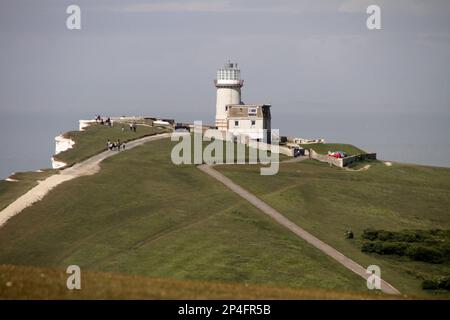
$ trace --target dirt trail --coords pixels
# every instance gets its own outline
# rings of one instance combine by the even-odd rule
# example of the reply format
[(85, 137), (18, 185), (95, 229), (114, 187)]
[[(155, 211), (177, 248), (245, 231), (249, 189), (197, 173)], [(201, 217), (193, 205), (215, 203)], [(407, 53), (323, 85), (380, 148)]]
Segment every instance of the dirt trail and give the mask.
[(350, 171), (358, 172), (359, 171), (366, 171), (372, 166), (370, 165), (365, 165), (365, 166), (358, 169), (355, 169), (344, 167), (345, 170)]
[(4, 225), (10, 218), (16, 215), (29, 206), (40, 200), (51, 190), (62, 183), (78, 177), (95, 174), (100, 170), (100, 162), (105, 159), (148, 142), (170, 137), (170, 133), (165, 133), (156, 135), (145, 137), (131, 141), (126, 143), (127, 149), (124, 151), (105, 151), (75, 165), (69, 168), (61, 170), (59, 174), (52, 175), (44, 180), (38, 182), (38, 185), (34, 187), (18, 198), (12, 203), (0, 212), (0, 227)]
[[(246, 200), (266, 214), (301, 238), (338, 262), (348, 269), (352, 271), (367, 280), (370, 275), (366, 273), (366, 269), (340, 252), (335, 249), (314, 236), (285, 217), (279, 212), (257, 197), (208, 165), (199, 165), (198, 168), (209, 175), (222, 183), (231, 190)], [(391, 294), (401, 294), (398, 290), (388, 283), (381, 279), (381, 290), (386, 293)]]

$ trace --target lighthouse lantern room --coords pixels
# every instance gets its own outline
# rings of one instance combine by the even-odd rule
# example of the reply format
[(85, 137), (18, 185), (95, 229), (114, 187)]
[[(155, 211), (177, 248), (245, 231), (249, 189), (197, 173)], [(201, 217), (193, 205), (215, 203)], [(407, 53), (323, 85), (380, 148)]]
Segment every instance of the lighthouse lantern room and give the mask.
[(220, 130), (227, 130), (227, 105), (237, 105), (242, 104), (241, 99), (241, 88), (243, 85), (243, 80), (240, 79), (240, 70), (238, 68), (236, 63), (228, 62), (217, 71), (217, 78), (214, 82), (217, 89), (216, 114), (215, 125)]

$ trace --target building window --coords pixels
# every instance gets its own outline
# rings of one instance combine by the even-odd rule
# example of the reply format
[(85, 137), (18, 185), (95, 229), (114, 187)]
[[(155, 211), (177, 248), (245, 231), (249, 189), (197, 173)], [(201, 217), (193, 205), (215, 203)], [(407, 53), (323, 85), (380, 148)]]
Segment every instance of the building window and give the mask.
[(255, 120), (251, 120), (251, 125), (254, 126), (256, 122)]
[(235, 126), (239, 126), (239, 121), (235, 121)]
[(256, 116), (257, 114), (257, 109), (255, 108), (249, 108), (248, 113), (249, 116)]

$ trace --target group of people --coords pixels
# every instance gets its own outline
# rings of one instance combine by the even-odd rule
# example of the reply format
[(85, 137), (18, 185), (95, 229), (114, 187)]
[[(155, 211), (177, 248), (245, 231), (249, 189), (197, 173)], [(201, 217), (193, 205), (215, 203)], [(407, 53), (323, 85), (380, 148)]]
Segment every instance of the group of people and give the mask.
[(136, 132), (137, 130), (137, 126), (135, 122), (133, 122), (133, 123), (129, 125), (130, 131)]
[[(103, 125), (107, 125), (110, 127), (114, 126), (113, 125), (113, 122), (110, 117), (107, 117), (106, 120), (100, 115), (96, 115), (95, 119), (96, 123)], [(137, 126), (136, 122), (133, 121), (133, 122), (129, 124), (129, 130), (133, 132), (137, 132)], [(123, 125), (122, 126), (122, 131), (126, 130), (125, 129)]]
[(119, 138), (117, 141), (113, 142), (111, 142), (108, 138), (107, 143), (107, 148), (112, 151), (113, 150), (121, 151), (119, 150), (122, 150), (120, 149), (125, 150), (126, 146), (125, 143), (121, 143)]
[(97, 115), (95, 119), (96, 123), (98, 123), (102, 125), (107, 125), (111, 127), (113, 125), (112, 121), (109, 116), (105, 121), (100, 115)]

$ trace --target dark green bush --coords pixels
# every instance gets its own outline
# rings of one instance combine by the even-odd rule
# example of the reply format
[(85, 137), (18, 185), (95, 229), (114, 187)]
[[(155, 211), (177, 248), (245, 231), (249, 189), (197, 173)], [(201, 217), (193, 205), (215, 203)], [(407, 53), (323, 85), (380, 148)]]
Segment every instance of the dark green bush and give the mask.
[(378, 237), (378, 231), (373, 229), (365, 229), (363, 232), (362, 237), (364, 240), (368, 240), (373, 241), (377, 239)]
[(450, 240), (450, 230), (441, 230), (437, 229), (427, 230), (405, 230), (396, 232), (383, 230), (379, 230), (368, 228), (363, 231), (362, 238), (365, 240), (376, 241), (374, 240), (386, 241), (409, 242), (423, 242), (428, 241), (433, 242), (445, 240)]
[(383, 230), (379, 230), (378, 232), (377, 239), (381, 241), (390, 241), (395, 240), (395, 236), (393, 232)]
[(389, 242), (387, 243), (383, 243), (382, 246), (382, 254), (388, 254), (386, 255), (393, 254), (401, 256), (405, 255), (405, 251), (407, 250), (408, 246), (407, 244), (396, 242)]
[(441, 280), (439, 286), (441, 289), (450, 290), (450, 277), (445, 277), (445, 278)]
[(422, 282), (422, 288), (425, 290), (436, 290), (441, 289), (446, 290), (450, 290), (450, 277), (439, 277), (441, 278), (431, 279), (427, 279)]
[(439, 247), (441, 251), (444, 256), (448, 261), (450, 258), (450, 243), (443, 243), (445, 244), (441, 244)]
[(362, 252), (375, 253), (383, 255), (390, 255), (407, 256), (413, 260), (426, 262), (438, 264), (443, 262), (445, 257), (442, 251), (437, 249), (423, 246), (419, 245), (411, 245), (406, 243), (398, 242), (367, 241), (362, 244), (361, 250)]
[(432, 263), (442, 263), (444, 259), (442, 252), (438, 250), (433, 248), (417, 245), (415, 246), (410, 246), (406, 251), (406, 255), (412, 259), (418, 261), (420, 261)]
[(422, 289), (427, 290), (435, 290), (439, 289), (438, 282), (436, 280), (432, 280), (428, 279), (422, 282)]
[(441, 230), (437, 229), (429, 230), (405, 230), (397, 232), (383, 230), (369, 229), (363, 230), (362, 239), (364, 240), (361, 249), (364, 252), (388, 255), (408, 256), (411, 260), (421, 261), (429, 263), (445, 263), (450, 262), (450, 230)]
[(428, 237), (425, 235), (417, 231), (401, 231), (403, 232), (399, 232), (394, 236), (396, 240), (396, 241), (411, 242), (421, 242), (425, 241)]
[(362, 244), (362, 249), (361, 247), (362, 252), (375, 253), (381, 254), (381, 243), (379, 242), (371, 242), (367, 241)]
[(401, 255), (399, 256), (405, 255), (405, 251), (407, 250), (408, 246), (407, 244), (395, 242), (368, 241), (365, 241), (362, 245), (362, 246), (361, 250), (364, 252), (368, 252), (373, 253), (390, 255), (389, 254)]

